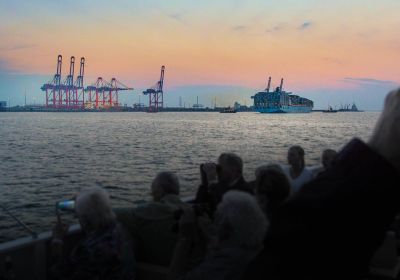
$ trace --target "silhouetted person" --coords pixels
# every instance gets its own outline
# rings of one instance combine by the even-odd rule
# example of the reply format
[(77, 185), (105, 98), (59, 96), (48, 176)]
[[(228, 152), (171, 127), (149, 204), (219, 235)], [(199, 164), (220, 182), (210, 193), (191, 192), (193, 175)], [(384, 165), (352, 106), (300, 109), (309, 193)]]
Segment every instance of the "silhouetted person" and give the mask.
[(67, 227), (58, 222), (53, 232), (52, 247), (53, 256), (51, 260), (55, 262), (51, 270), (51, 279), (108, 279), (123, 280), (134, 279), (134, 257), (129, 239), (122, 228), (117, 222), (115, 215), (111, 207), (108, 194), (105, 190), (97, 187), (82, 190), (77, 196), (75, 202), (75, 211), (82, 229), (85, 234), (84, 238), (75, 246), (69, 256), (65, 258), (65, 252), (63, 252), (63, 238), (67, 231)]
[(304, 157), (305, 153), (303, 148), (299, 146), (293, 146), (289, 148), (287, 158), (289, 166), (283, 166), (283, 170), (285, 174), (288, 178), (291, 186), (292, 193), (295, 193), (299, 191), (303, 185), (307, 183), (313, 179), (313, 174), (307, 169), (305, 165), (305, 161)]
[(282, 173), (284, 173), (284, 171), (281, 165), (277, 164), (264, 164), (266, 165), (262, 165), (256, 168), (255, 173), (256, 181), (258, 176), (259, 177), (263, 171), (268, 170), (274, 170), (278, 171)]
[(325, 149), (322, 154), (321, 159), (321, 164), (309, 168), (309, 169), (313, 174), (314, 177), (318, 176), (320, 174), (329, 168), (334, 165), (336, 158), (338, 154), (335, 150), (331, 149)]
[(179, 196), (180, 187), (178, 177), (174, 174), (170, 172), (159, 172), (151, 184), (152, 202), (144, 203), (136, 207), (114, 209), (117, 215), (117, 219), (126, 227), (134, 241), (135, 253), (137, 260), (162, 265), (169, 265), (172, 254), (177, 238), (177, 233), (173, 231), (176, 224), (175, 215), (176, 211), (188, 206), (186, 203), (182, 202)]
[(279, 208), (286, 200), (290, 194), (290, 184), (286, 176), (278, 169), (273, 166), (271, 167), (266, 167), (257, 173), (255, 185), (255, 194), (258, 201), (261, 207), (265, 213), (269, 220), (274, 220), (273, 219), (276, 214), (276, 212)]
[(263, 251), (248, 268), (244, 279), (365, 279), (368, 273), (371, 258), (384, 239), (385, 233), (400, 209), (400, 126), (398, 121), (400, 117), (400, 90), (391, 92), (386, 98), (385, 106), (372, 136), (367, 144), (358, 139), (353, 139), (338, 154), (335, 164), (299, 191), (296, 196), (291, 197), (280, 209), (277, 216), (271, 223), (266, 238)]
[(222, 153), (218, 159), (218, 164), (212, 163), (205, 163), (200, 166), (200, 170), (202, 182), (198, 189), (196, 196), (196, 203), (207, 204), (210, 210), (211, 214), (215, 211), (217, 205), (221, 200), (224, 193), (230, 190), (236, 190), (253, 193), (251, 186), (243, 179), (243, 163), (241, 158), (235, 154), (231, 153)]
[(190, 259), (190, 250), (195, 243), (197, 231), (197, 219), (192, 209), (188, 209), (181, 218), (180, 223), (180, 237), (176, 247), (173, 260), (171, 263), (168, 279), (177, 279), (196, 280), (205, 279), (214, 280), (227, 279), (231, 280), (240, 279), (249, 262), (255, 258), (262, 248), (262, 245), (268, 224), (267, 219), (253, 196), (247, 193), (233, 190), (225, 193), (217, 208), (214, 223), (216, 233), (214, 241), (209, 247), (208, 251), (203, 261), (198, 265), (187, 272), (186, 270), (187, 264)]
[(325, 170), (329, 168), (333, 165), (338, 154), (335, 150), (331, 149), (327, 149), (323, 151), (322, 156), (322, 160), (321, 158), (322, 164)]

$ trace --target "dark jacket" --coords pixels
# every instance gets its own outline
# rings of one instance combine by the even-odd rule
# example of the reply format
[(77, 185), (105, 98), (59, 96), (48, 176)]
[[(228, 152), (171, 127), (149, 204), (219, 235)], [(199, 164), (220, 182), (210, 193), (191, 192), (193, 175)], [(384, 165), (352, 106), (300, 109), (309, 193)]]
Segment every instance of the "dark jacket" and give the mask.
[(392, 165), (362, 142), (356, 139), (350, 142), (340, 153), (336, 165), (319, 176), (307, 185), (280, 208), (275, 219), (271, 223), (265, 242), (264, 250), (248, 268), (244, 279), (363, 279), (368, 271), (369, 261), (383, 240), (385, 232), (399, 211), (400, 205), (400, 174)]
[(245, 181), (243, 177), (240, 177), (234, 184), (230, 186), (225, 184), (220, 183), (212, 184), (208, 187), (205, 183), (200, 185), (197, 191), (195, 202), (199, 204), (205, 204), (208, 206), (211, 215), (214, 213), (218, 204), (222, 199), (223, 195), (228, 191), (233, 190), (237, 190), (247, 192), (253, 195), (253, 188), (249, 183)]
[(145, 203), (135, 208), (125, 208), (113, 209), (117, 216), (117, 220), (123, 224), (133, 238), (135, 251), (135, 256), (138, 261), (149, 262), (156, 264), (168, 266), (170, 262), (175, 245), (178, 238), (177, 230), (174, 229), (178, 222), (175, 216), (175, 212), (189, 206), (185, 203), (176, 195), (167, 195), (162, 198), (160, 202), (151, 202)]

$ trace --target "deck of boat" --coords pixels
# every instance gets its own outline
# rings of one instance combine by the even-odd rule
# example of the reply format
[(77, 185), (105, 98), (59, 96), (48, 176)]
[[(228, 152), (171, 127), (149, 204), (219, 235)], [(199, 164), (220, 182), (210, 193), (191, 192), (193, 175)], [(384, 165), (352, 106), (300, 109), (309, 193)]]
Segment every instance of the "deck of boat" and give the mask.
[[(48, 279), (48, 270), (50, 262), (50, 248), (51, 232), (45, 232), (40, 234), (35, 238), (30, 236), (7, 242), (0, 244), (0, 275), (5, 275), (7, 263), (11, 260), (11, 269), (17, 279)], [(370, 273), (367, 279), (375, 280), (376, 279), (399, 279), (400, 263), (399, 253), (400, 251), (400, 236), (393, 231), (388, 231), (385, 240), (371, 261), (370, 268)], [(137, 262), (134, 267), (137, 274), (136, 279), (153, 279), (158, 280), (165, 279), (169, 268), (149, 263)], [(83, 235), (79, 225), (71, 225), (64, 242), (67, 252)]]

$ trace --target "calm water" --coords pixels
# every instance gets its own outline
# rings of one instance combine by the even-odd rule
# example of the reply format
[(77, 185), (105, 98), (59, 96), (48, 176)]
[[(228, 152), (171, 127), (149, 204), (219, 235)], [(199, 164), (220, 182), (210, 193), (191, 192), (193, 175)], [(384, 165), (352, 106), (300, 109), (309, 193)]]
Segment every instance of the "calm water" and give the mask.
[[(181, 180), (183, 195), (193, 195), (199, 182), (198, 167), (200, 163), (207, 161), (215, 161), (221, 152), (232, 151), (242, 156), (245, 164), (245, 177), (249, 180), (253, 179), (255, 167), (270, 162), (285, 163), (287, 149), (295, 143), (305, 147), (307, 165), (318, 164), (322, 150), (326, 148), (339, 149), (354, 136), (367, 141), (379, 116), (379, 112), (365, 112), (355, 113), (347, 112), (332, 114), (317, 113), (303, 114), (278, 114), (270, 115), (254, 113), (221, 114), (217, 113), (161, 113), (153, 114), (128, 112), (130, 113), (0, 113), (0, 203), (37, 231), (49, 230), (55, 222), (54, 213), (54, 205), (57, 200), (69, 198), (81, 188), (87, 186), (100, 186), (108, 189), (111, 194), (135, 200), (149, 199), (149, 184), (157, 171), (170, 170), (177, 172)], [(0, 208), (0, 241), (26, 235)], [(129, 203), (113, 199), (114, 206), (127, 205)]]

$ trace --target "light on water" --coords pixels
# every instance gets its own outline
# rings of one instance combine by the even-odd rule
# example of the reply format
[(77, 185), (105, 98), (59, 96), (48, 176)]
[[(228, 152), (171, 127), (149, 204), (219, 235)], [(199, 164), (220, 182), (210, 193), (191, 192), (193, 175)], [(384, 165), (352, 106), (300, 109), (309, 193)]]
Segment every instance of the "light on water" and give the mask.
[[(326, 114), (321, 113), (299, 114), (262, 114), (250, 112), (233, 114), (205, 113), (159, 113), (155, 114), (139, 113), (1, 113), (0, 118), (0, 158), (1, 162), (0, 177), (1, 203), (36, 231), (50, 230), (54, 222), (54, 202), (72, 197), (80, 188), (88, 186), (100, 186), (108, 189), (111, 194), (135, 200), (149, 199), (150, 195), (149, 186), (156, 173), (163, 170), (171, 170), (177, 173), (181, 180), (183, 196), (193, 196), (199, 182), (199, 164), (208, 161), (215, 161), (220, 153), (229, 151), (237, 153), (244, 159), (245, 179), (253, 180), (255, 167), (268, 162), (286, 163), (286, 154), (289, 147), (295, 144), (301, 145), (306, 150), (306, 165), (313, 165), (319, 163), (321, 153), (324, 148), (339, 149), (353, 137), (358, 137), (367, 141), (379, 116), (379, 112), (369, 112)], [(8, 216), (0, 212), (0, 241), (26, 235)], [(114, 206), (127, 205), (126, 201), (113, 200)]]

